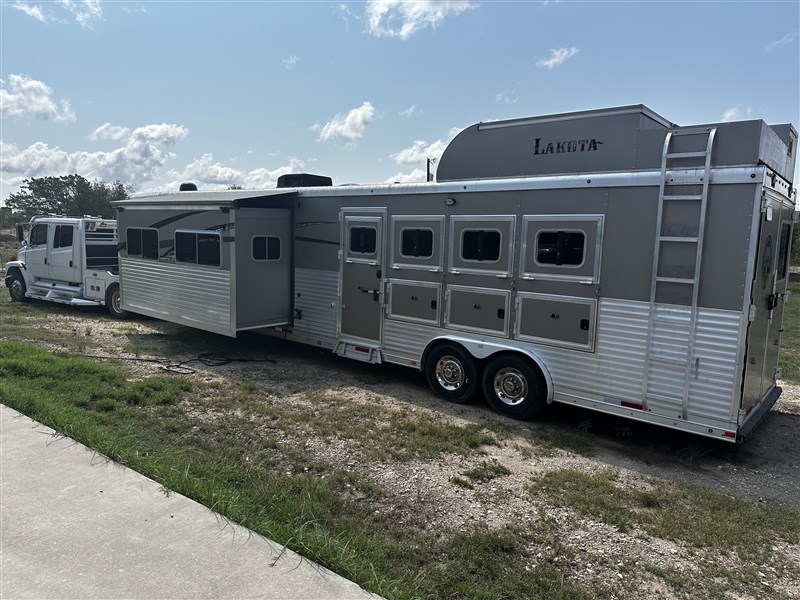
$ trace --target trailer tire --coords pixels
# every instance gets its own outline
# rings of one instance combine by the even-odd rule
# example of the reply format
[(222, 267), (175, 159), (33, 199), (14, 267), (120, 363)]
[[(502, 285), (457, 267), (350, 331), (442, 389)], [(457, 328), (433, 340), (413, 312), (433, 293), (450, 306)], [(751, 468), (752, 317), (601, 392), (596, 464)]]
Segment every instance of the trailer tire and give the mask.
[(474, 397), (479, 387), (478, 382), (479, 378), (478, 367), (474, 358), (461, 345), (447, 342), (435, 346), (428, 354), (425, 364), (425, 372), (427, 381), (431, 389), (440, 397), (450, 402), (459, 404), (467, 402)]
[(489, 406), (497, 412), (516, 419), (529, 420), (541, 413), (547, 404), (547, 386), (546, 381), (539, 368), (523, 357), (515, 354), (504, 353), (496, 356), (487, 365), (483, 375), (483, 390)]
[(105, 300), (106, 306), (111, 317), (117, 319), (126, 319), (128, 313), (121, 308), (121, 299), (119, 287), (119, 284), (114, 283), (107, 288)]
[(10, 297), (13, 302), (25, 302), (29, 300), (26, 296), (27, 286), (21, 273), (15, 269), (9, 276), (8, 288)]

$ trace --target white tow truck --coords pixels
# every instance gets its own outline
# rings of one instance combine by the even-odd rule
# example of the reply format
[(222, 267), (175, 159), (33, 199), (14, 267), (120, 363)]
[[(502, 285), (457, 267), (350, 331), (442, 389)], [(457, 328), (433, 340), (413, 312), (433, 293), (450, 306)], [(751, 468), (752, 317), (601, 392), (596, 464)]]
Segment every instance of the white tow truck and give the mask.
[(21, 302), (36, 299), (78, 306), (106, 306), (112, 317), (123, 318), (125, 314), (121, 307), (118, 262), (118, 238), (116, 221), (95, 217), (36, 216), (29, 223), (17, 225), (17, 238), (23, 249), (6, 264), (5, 284), (13, 301)]

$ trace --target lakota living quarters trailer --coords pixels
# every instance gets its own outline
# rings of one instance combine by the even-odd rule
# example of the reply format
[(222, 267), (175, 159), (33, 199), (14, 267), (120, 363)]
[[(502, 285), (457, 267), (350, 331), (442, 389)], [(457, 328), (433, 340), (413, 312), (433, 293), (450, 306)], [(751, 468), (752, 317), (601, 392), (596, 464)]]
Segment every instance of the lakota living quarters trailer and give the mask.
[(18, 240), (23, 246), (15, 258), (7, 262), (5, 282), (13, 301), (36, 299), (76, 306), (106, 306), (112, 316), (119, 318), (124, 314), (120, 307), (118, 278), (117, 233), (116, 221), (96, 217), (77, 217), (35, 216), (28, 223), (17, 227)]
[(549, 402), (562, 402), (729, 441), (742, 440), (777, 400), (778, 357), (796, 193), (792, 188), (797, 136), (793, 126), (750, 121), (679, 128), (641, 105), (628, 107), (473, 125), (454, 138), (440, 160), (436, 183), (344, 187), (304, 186), (302, 174), (266, 191), (186, 192), (116, 202), (121, 233), (120, 260), (123, 308), (231, 336), (247, 328), (330, 349), (340, 355), (373, 363), (389, 362), (421, 369), (435, 393), (457, 403), (482, 392), (493, 409), (516, 418), (532, 418)]

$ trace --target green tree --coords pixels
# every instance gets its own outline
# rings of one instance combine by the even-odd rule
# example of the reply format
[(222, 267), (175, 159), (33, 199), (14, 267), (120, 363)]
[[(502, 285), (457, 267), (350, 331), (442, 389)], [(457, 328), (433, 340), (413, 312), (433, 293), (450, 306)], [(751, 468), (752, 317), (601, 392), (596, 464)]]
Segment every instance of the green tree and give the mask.
[(126, 199), (133, 190), (130, 186), (125, 185), (118, 181), (109, 184), (96, 180), (91, 182), (77, 174), (24, 179), (20, 191), (9, 195), (4, 203), (16, 213), (20, 212), (28, 216), (36, 214), (55, 214), (67, 216), (77, 216), (90, 215), (113, 219), (115, 212), (109, 202)]

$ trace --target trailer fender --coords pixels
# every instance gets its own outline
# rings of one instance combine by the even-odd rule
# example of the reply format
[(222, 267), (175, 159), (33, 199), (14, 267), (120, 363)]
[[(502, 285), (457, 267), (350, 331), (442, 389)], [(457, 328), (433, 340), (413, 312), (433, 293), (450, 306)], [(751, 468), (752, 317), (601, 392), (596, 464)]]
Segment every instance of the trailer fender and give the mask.
[(445, 342), (457, 343), (464, 347), (474, 358), (481, 360), (488, 358), (500, 352), (511, 352), (524, 355), (533, 362), (540, 370), (546, 382), (547, 390), (547, 403), (552, 404), (554, 394), (552, 378), (542, 358), (529, 348), (520, 346), (514, 346), (498, 342), (483, 340), (476, 340), (472, 338), (449, 335), (443, 335), (432, 339), (427, 346), (423, 354), (423, 365), (431, 348), (440, 342)]

